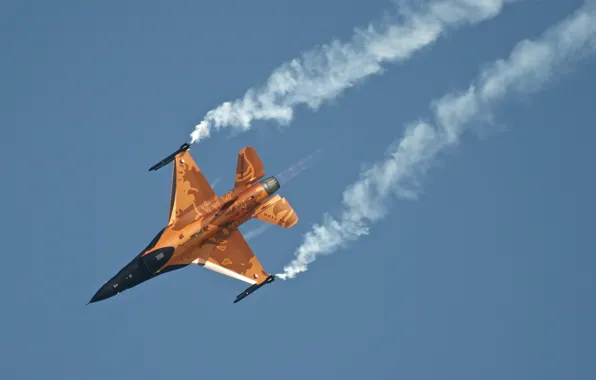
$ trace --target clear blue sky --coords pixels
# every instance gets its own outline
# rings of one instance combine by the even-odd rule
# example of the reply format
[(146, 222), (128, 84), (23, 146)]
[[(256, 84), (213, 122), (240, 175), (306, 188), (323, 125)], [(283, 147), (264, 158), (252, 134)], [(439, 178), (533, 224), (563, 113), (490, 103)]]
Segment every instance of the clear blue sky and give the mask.
[[(388, 1), (194, 1), (162, 2), (152, 1), (123, 2), (40, 1), (5, 4), (0, 12), (0, 108), (2, 175), (2, 303), (0, 317), (0, 371), (5, 379), (162, 379), (166, 378), (241, 379), (448, 379), (596, 379), (595, 281), (596, 249), (592, 230), (596, 224), (595, 132), (596, 62), (590, 60), (534, 96), (505, 103), (496, 116), (505, 129), (481, 139), (471, 135), (426, 176), (419, 201), (397, 201), (390, 216), (372, 228), (370, 235), (313, 264), (307, 272), (290, 281), (276, 281), (235, 306), (232, 299), (245, 288), (244, 284), (198, 267), (190, 267), (152, 280), (109, 300), (85, 307), (94, 292), (145, 246), (167, 221), (170, 169), (148, 173), (147, 168), (178, 147), (210, 108), (243, 95), (247, 88), (261, 84), (276, 66), (331, 38), (348, 39), (354, 29), (380, 17), (392, 4)], [(343, 143), (327, 150), (318, 164), (279, 191), (290, 200), (301, 219), (291, 230), (271, 228), (249, 242), (267, 270), (277, 273), (289, 262), (303, 235), (327, 212), (339, 211), (343, 188), (357, 178), (361, 165), (381, 159), (389, 141), (401, 137), (404, 124), (429, 114), (429, 101), (454, 89), (465, 88), (485, 63), (507, 56), (517, 40), (535, 37), (580, 6), (582, 1), (528, 1), (505, 9), (496, 19), (454, 32), (402, 65), (388, 66), (388, 73), (367, 80), (315, 113), (300, 107), (290, 128), (276, 128), (266, 123), (232, 138), (226, 131), (192, 148), (192, 154), (220, 194), (232, 186), (237, 152), (247, 144), (256, 147), (269, 174), (275, 174), (340, 135)], [(243, 231), (260, 226), (253, 221)]]

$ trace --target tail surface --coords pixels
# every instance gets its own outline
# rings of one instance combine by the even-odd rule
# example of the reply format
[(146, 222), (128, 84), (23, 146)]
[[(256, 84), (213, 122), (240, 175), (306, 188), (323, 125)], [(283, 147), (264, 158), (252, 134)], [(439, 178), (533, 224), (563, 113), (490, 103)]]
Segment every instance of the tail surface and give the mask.
[(286, 198), (283, 198), (278, 195), (276, 195), (270, 199), (255, 210), (251, 216), (262, 221), (287, 228), (294, 226), (298, 221), (298, 217), (294, 210)]
[(249, 146), (247, 146), (238, 153), (237, 165), (234, 188), (252, 183), (265, 176), (264, 167), (254, 148)]
[[(253, 212), (252, 217), (262, 221), (287, 228), (294, 226), (298, 221), (298, 217), (292, 207), (286, 199), (276, 195), (264, 203)], [(235, 187), (245, 186), (255, 182), (265, 176), (264, 165), (253, 147), (248, 146), (240, 150), (238, 154), (237, 166), (235, 180)], [(274, 179), (277, 186), (279, 188), (278, 182)]]

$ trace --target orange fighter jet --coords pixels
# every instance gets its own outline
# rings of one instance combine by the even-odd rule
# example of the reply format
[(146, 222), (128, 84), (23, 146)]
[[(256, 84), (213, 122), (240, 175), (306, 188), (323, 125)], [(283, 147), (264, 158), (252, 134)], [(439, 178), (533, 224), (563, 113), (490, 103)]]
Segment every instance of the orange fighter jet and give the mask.
[(104, 300), (161, 274), (182, 268), (191, 264), (199, 265), (211, 270), (250, 284), (249, 288), (235, 298), (234, 304), (266, 284), (274, 281), (275, 277), (265, 271), (238, 229), (240, 225), (253, 218), (287, 228), (297, 224), (298, 217), (286, 199), (274, 194), (281, 186), (274, 176), (257, 181), (265, 176), (263, 164), (253, 147), (245, 147), (238, 154), (235, 182), (233, 189), (218, 198), (188, 151), (189, 145), (184, 143), (178, 150), (148, 170), (156, 170), (174, 161), (168, 224), (155, 237), (147, 247), (109, 281), (97, 291), (89, 303)]

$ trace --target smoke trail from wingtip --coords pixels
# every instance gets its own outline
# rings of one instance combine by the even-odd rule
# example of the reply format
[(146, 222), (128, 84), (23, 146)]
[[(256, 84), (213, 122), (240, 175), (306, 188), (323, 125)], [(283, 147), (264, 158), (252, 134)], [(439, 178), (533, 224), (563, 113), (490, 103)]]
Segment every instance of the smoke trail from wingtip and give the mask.
[(316, 111), (324, 102), (334, 99), (346, 90), (370, 76), (384, 72), (380, 64), (404, 61), (421, 49), (432, 44), (448, 30), (467, 23), (474, 24), (497, 16), (505, 3), (521, 0), (455, 0), (433, 1), (413, 10), (406, 6), (402, 0), (402, 8), (396, 11), (397, 17), (372, 24), (363, 29), (356, 29), (351, 39), (347, 42), (343, 43), (336, 40), (316, 48), (278, 67), (270, 76), (263, 87), (249, 89), (241, 99), (225, 102), (216, 108), (209, 111), (191, 134), (191, 144), (209, 137), (212, 130), (228, 127), (241, 131), (250, 130), (253, 120), (272, 120), (281, 125), (288, 125), (292, 120), (295, 107), (302, 104)]
[(490, 114), (493, 107), (513, 93), (526, 94), (537, 92), (552, 79), (555, 74), (563, 74), (581, 59), (596, 52), (596, 8), (593, 1), (589, 1), (574, 14), (545, 32), (540, 39), (534, 41), (524, 40), (516, 45), (507, 59), (494, 62), (492, 66), (482, 72), (475, 82), (465, 91), (448, 94), (434, 103), (432, 107), (435, 125), (420, 120), (408, 126), (402, 139), (389, 149), (386, 159), (361, 173), (359, 180), (347, 187), (343, 194), (343, 210), (337, 218), (325, 214), (321, 224), (314, 225), (312, 230), (305, 235), (304, 241), (295, 253), (295, 258), (277, 277), (283, 279), (290, 279), (307, 270), (309, 265), (320, 255), (327, 255), (364, 235), (369, 234), (369, 225), (384, 218), (393, 198), (416, 199), (419, 189), (419, 180), (440, 153), (449, 147), (456, 145), (461, 134), (472, 127), (471, 123), (480, 124)]

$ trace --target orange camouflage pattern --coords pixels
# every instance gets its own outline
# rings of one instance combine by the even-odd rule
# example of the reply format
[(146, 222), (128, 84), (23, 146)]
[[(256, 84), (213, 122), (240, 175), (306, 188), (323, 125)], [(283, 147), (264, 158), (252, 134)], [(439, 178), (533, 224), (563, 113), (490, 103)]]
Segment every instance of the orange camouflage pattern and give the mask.
[(235, 179), (235, 187), (251, 183), (265, 176), (264, 170), (264, 166), (253, 147), (245, 147), (240, 151), (238, 155), (236, 176)]
[(254, 182), (265, 176), (263, 165), (254, 148), (246, 147), (238, 153), (235, 187), (220, 197), (216, 195), (189, 152), (185, 151), (176, 155), (173, 167), (169, 222), (152, 251), (165, 247), (174, 247), (174, 254), (158, 271), (163, 271), (171, 267), (175, 267), (196, 264), (252, 284), (259, 284), (267, 279), (268, 275), (238, 229), (240, 225), (253, 218), (288, 228), (296, 224), (299, 219), (285, 198), (281, 198), (277, 195), (269, 199), (270, 195), (261, 182)]
[(287, 228), (294, 226), (298, 221), (298, 217), (286, 198), (282, 198), (278, 195), (276, 195), (264, 203), (254, 212), (253, 216), (259, 220)]

